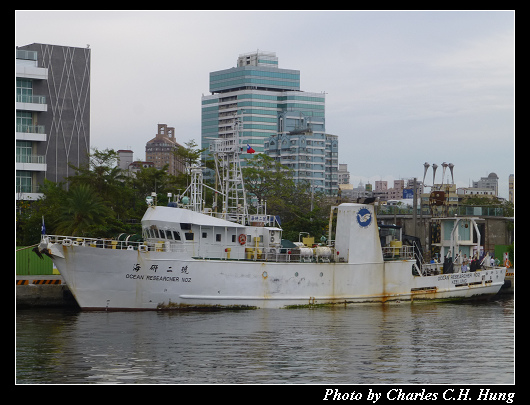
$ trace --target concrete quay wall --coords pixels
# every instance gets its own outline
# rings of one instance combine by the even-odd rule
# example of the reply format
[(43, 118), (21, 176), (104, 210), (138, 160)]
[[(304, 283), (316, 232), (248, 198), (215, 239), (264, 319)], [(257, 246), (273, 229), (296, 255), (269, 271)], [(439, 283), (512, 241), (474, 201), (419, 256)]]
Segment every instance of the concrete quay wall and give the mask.
[(74, 307), (78, 306), (68, 287), (60, 275), (28, 275), (30, 276), (16, 275), (16, 309), (26, 308), (49, 307)]

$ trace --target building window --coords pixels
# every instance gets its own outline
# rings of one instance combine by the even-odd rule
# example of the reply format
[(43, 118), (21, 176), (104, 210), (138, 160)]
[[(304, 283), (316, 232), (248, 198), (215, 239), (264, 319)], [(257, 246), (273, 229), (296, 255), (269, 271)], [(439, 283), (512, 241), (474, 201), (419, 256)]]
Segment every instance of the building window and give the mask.
[(216, 242), (221, 242), (221, 234), (216, 234)]
[(16, 120), (17, 132), (29, 132), (27, 128), (32, 126), (32, 113), (28, 111), (21, 111), (17, 110), (16, 113)]
[(32, 84), (32, 80), (28, 79), (16, 78), (16, 97), (17, 102), (31, 102), (31, 98), (33, 94)]
[(16, 170), (16, 192), (21, 193), (31, 193), (32, 191), (32, 173), (29, 171), (22, 171), (18, 170), (17, 172)]
[(32, 147), (32, 142), (28, 141), (18, 141), (17, 139), (16, 144), (16, 162), (23, 163), (31, 163)]

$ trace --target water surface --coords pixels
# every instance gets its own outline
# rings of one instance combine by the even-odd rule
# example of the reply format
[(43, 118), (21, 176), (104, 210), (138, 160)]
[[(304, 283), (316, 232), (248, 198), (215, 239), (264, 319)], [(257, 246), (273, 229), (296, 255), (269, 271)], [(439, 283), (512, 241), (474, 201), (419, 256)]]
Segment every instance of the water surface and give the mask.
[(514, 384), (514, 298), (510, 296), (485, 302), (376, 304), (356, 305), (346, 307), (309, 309), (202, 312), (83, 312), (59, 309), (19, 310), (16, 314), (16, 383), (27, 383), (306, 383), (339, 384), (440, 383), (477, 384)]

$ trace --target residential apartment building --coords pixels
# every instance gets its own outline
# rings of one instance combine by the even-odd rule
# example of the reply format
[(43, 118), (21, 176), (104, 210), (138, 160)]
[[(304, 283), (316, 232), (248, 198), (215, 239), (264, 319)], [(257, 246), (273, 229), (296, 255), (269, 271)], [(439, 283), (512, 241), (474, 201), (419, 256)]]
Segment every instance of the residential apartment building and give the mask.
[(509, 177), (509, 201), (513, 203), (514, 203), (514, 184), (515, 180), (514, 178), (514, 174), (510, 174)]
[(338, 175), (338, 181), (339, 185), (350, 184), (350, 172), (348, 171), (347, 164), (339, 164)]
[(154, 138), (153, 138), (146, 143), (146, 162), (153, 162), (155, 168), (162, 169), (167, 163), (168, 167), (167, 172), (170, 174), (175, 176), (186, 171), (185, 165), (175, 154), (176, 150), (182, 146), (176, 142), (174, 127), (168, 127), (167, 124), (158, 124), (158, 131)]
[(487, 177), (483, 177), (478, 181), (473, 181), (473, 188), (478, 189), (489, 189), (494, 191), (494, 195), (497, 196), (498, 194), (498, 182), (499, 176), (498, 178), (497, 174), (492, 172)]
[[(257, 51), (239, 55), (235, 67), (210, 73), (209, 95), (202, 97), (202, 127), (201, 132), (202, 148), (207, 148), (214, 139), (234, 137), (236, 117), (240, 119), (242, 126), (240, 133), (240, 142), (244, 145), (248, 145), (259, 154), (265, 152), (265, 142), (275, 136), (279, 137), (286, 136), (294, 131), (311, 130), (315, 142), (322, 142), (322, 151), (324, 151), (326, 142), (325, 125), (325, 94), (300, 91), (300, 70), (282, 69), (278, 67), (278, 59), (274, 52)], [(318, 178), (312, 179), (318, 187), (324, 189), (327, 181), (330, 185), (339, 179), (321, 178), (320, 173)], [(329, 176), (337, 176), (336, 169), (334, 173), (329, 170)], [(242, 159), (251, 156), (242, 153)], [(304, 172), (300, 177), (308, 177)], [(334, 156), (330, 155), (329, 160), (333, 160)], [(328, 142), (333, 143), (329, 135)], [(325, 164), (326, 155), (323, 156)]]
[(264, 152), (288, 168), (293, 169), (295, 182), (306, 182), (310, 184), (315, 192), (323, 192), (327, 195), (336, 195), (338, 191), (338, 137), (334, 135), (326, 134), (318, 132), (316, 133), (309, 129), (291, 131), (286, 134), (272, 135), (264, 144)]
[(325, 144), (325, 187), (324, 192), (328, 195), (334, 196), (338, 194), (338, 136), (330, 134), (325, 134), (326, 143)]
[(127, 149), (128, 150), (121, 149), (117, 151), (118, 157), (117, 162), (117, 166), (122, 170), (126, 171), (129, 169), (129, 165), (134, 161), (133, 155), (135, 153), (131, 150)]
[(123, 171), (126, 176), (135, 177), (137, 172), (138, 172), (144, 168), (148, 168), (155, 167), (154, 163), (150, 161), (134, 161), (133, 154), (133, 150), (118, 150), (117, 153), (118, 154), (117, 165)]
[(363, 185), (361, 180), (356, 188), (351, 184), (339, 184), (339, 188), (341, 192), (342, 202), (355, 201), (359, 198), (368, 198), (373, 196), (372, 188), (370, 183)]
[[(374, 197), (378, 197), (382, 200), (398, 200), (410, 198), (413, 198), (414, 192), (414, 178), (410, 179), (405, 179), (393, 180), (393, 188), (388, 188), (388, 184), (387, 181), (375, 181), (375, 189), (373, 193)], [(420, 180), (416, 180), (416, 191), (418, 196), (423, 195), (424, 188), (423, 184)]]
[(33, 89), (34, 82), (48, 80), (48, 69), (38, 66), (37, 57), (37, 52), (16, 49), (16, 200), (37, 200), (42, 194), (38, 194), (38, 174), (44, 174), (47, 168), (45, 155), (37, 154), (38, 144), (47, 142), (47, 135), (44, 125), (38, 125), (40, 115), (49, 111), (45, 96), (34, 94)]
[(471, 188), (467, 188), (463, 187), (465, 188), (459, 188), (457, 189), (457, 193), (461, 199), (467, 197), (484, 197), (488, 198), (495, 199), (497, 198), (493, 189), (487, 188), (477, 188), (473, 187)]
[(386, 200), (387, 196), (386, 192), (388, 188), (388, 184), (387, 181), (379, 180), (378, 182), (376, 179), (375, 184), (375, 190), (373, 190), (373, 195), (374, 197), (378, 197), (382, 200)]
[(91, 53), (90, 49), (36, 43), (17, 47), (16, 52), (16, 199), (33, 200), (41, 196), (38, 189), (44, 178), (56, 182), (65, 181), (67, 177), (74, 174), (69, 165), (79, 166), (88, 164), (88, 156), (90, 149), (90, 67)]

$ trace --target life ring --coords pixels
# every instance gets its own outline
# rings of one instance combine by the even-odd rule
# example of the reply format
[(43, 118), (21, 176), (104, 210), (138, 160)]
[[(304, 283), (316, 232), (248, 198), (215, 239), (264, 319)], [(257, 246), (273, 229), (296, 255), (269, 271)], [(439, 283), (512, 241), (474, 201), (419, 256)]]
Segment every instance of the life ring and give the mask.
[(506, 259), (504, 263), (504, 266), (507, 268), (512, 267), (511, 263), (509, 259)]
[(246, 239), (247, 239), (245, 234), (240, 234), (238, 238), (238, 240), (241, 245), (245, 245), (246, 243)]

